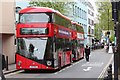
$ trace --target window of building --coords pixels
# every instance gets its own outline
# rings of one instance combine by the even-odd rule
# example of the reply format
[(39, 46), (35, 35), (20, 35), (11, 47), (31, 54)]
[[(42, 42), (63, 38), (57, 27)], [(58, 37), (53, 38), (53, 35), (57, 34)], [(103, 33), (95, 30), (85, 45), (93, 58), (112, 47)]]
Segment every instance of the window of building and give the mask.
[(84, 15), (84, 14), (82, 9), (82, 20)]
[(92, 19), (92, 25), (94, 25), (94, 21)]
[(75, 6), (75, 14), (77, 17), (78, 12), (77, 14), (77, 6)]
[(92, 11), (92, 16), (94, 16), (94, 13)]
[(92, 29), (92, 34), (94, 34), (94, 29)]
[(91, 29), (89, 25), (88, 32), (90, 35), (90, 31)]
[(90, 14), (90, 10), (88, 8), (88, 14)]
[(73, 16), (75, 13), (75, 6), (73, 4)]
[(90, 24), (90, 19), (88, 17), (88, 24)]
[(87, 12), (85, 12), (85, 20), (87, 20)]
[(79, 11), (80, 13), (79, 8), (79, 6), (77, 10), (78, 10), (78, 15), (77, 15), (79, 18)]
[(86, 16), (86, 15), (84, 10), (84, 21)]
[(81, 7), (80, 9), (80, 19), (81, 17)]

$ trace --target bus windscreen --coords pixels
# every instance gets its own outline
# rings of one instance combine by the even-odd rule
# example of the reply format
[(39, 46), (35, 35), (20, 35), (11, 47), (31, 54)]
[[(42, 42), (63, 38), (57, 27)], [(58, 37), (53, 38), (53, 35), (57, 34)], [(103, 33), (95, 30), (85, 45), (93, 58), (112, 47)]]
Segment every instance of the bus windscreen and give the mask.
[(39, 60), (44, 58), (45, 52), (46, 47), (48, 38), (19, 38), (18, 41), (18, 46), (17, 53), (22, 55), (26, 57), (27, 58)]

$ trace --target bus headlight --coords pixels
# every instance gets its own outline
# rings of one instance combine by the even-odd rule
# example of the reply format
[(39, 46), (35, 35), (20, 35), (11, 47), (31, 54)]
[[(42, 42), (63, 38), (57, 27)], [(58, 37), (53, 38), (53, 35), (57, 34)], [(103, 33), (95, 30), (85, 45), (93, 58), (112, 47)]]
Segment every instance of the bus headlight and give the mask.
[(52, 65), (52, 61), (47, 61), (47, 65), (50, 66)]
[(22, 62), (20, 61), (18, 61), (17, 65), (20, 66), (21, 66)]

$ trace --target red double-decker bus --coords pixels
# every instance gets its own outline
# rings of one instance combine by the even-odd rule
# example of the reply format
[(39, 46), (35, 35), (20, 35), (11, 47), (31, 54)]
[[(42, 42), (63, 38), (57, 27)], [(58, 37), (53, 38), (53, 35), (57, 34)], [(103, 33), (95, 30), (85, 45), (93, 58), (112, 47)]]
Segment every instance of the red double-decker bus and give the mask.
[(58, 69), (62, 69), (60, 68), (66, 65), (71, 64), (72, 60), (72, 51), (71, 47), (72, 47), (71, 43), (72, 37), (72, 27), (71, 20), (60, 13), (50, 8), (42, 7), (29, 7), (24, 9), (19, 12), (19, 21), (17, 25), (16, 26), (17, 47), (16, 58), (16, 68), (19, 69), (29, 70), (38, 69), (43, 69), (47, 70), (49, 69), (53, 70)]
[(80, 59), (84, 58), (84, 32), (83, 27), (75, 22), (71, 22), (73, 27), (73, 33), (72, 46), (72, 60), (75, 61), (79, 60)]

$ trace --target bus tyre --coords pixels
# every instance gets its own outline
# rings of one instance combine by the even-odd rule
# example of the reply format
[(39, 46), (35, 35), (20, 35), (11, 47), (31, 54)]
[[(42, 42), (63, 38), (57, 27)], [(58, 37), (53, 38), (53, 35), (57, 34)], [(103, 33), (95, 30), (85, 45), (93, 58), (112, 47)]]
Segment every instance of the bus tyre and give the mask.
[(61, 69), (61, 58), (59, 58), (59, 62), (58, 65), (60, 71)]
[(26, 69), (24, 71), (27, 73), (31, 71)]
[(83, 60), (84, 58), (84, 50), (83, 52)]

